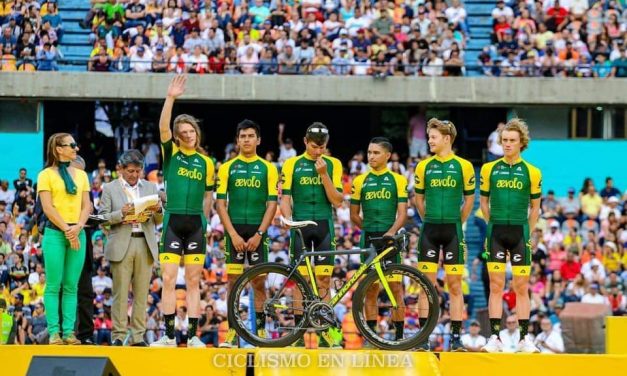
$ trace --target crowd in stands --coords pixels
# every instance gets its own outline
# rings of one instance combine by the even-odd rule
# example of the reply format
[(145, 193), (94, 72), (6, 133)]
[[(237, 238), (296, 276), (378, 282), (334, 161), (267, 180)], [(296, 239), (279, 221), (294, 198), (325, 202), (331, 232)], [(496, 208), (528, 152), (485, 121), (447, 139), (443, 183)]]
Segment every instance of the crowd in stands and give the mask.
[(93, 6), (82, 25), (92, 30), (91, 39), (94, 43), (88, 67), (89, 71), (142, 72), (175, 72), (227, 74), (285, 74), (348, 75), (384, 77), (391, 75), (459, 76), (463, 74), (463, 52), (468, 34), (465, 10), (459, 0), (409, 1), (306, 0), (301, 2), (290, 0), (248, 0), (232, 1), (184, 0), (92, 0)]
[(624, 1), (606, 0), (562, 0), (530, 1), (498, 0), (492, 14), (493, 28), (492, 45), (485, 46), (479, 57), (479, 62), (485, 75), (515, 77), (513, 76), (576, 77), (627, 77), (627, 11)]
[[(612, 315), (623, 315), (627, 311), (626, 284), (627, 276), (627, 192), (622, 194), (609, 177), (600, 190), (591, 179), (587, 179), (580, 190), (570, 189), (566, 192), (546, 191), (542, 203), (542, 216), (532, 234), (533, 264), (530, 289), (531, 301), (531, 331), (536, 337), (536, 343), (543, 352), (564, 352), (564, 345), (560, 330), (559, 312), (571, 301), (605, 305)], [(0, 181), (0, 308), (6, 304), (16, 323), (15, 342), (22, 344), (45, 344), (47, 337), (43, 292), (46, 284), (40, 238), (33, 227), (34, 183), (28, 176), (26, 170), (20, 170), (19, 177), (10, 184), (7, 180)], [(201, 282), (201, 313), (198, 336), (209, 346), (221, 343), (227, 331), (226, 276), (224, 249), (224, 229), (214, 209), (207, 228), (208, 245), (206, 261)], [(111, 344), (111, 325), (112, 282), (109, 263), (104, 256), (104, 246), (107, 241), (107, 227), (91, 230), (95, 274), (92, 280), (94, 292), (94, 343)], [(343, 182), (346, 199), (336, 212), (335, 227), (338, 249), (350, 249), (359, 245), (360, 230), (351, 224), (348, 198), (352, 179), (367, 169), (363, 153), (358, 152), (345, 166)], [(479, 257), (475, 260), (466, 260), (469, 267), (463, 281), (463, 291), (466, 303), (464, 345), (471, 351), (478, 351), (485, 343), (478, 322), (472, 320), (474, 300), (469, 287), (471, 281), (480, 280), (480, 271), (476, 267), (486, 261)], [(154, 266), (148, 299), (146, 343), (151, 343), (162, 335), (164, 328), (160, 299), (161, 281), (158, 266)], [(431, 339), (431, 349), (444, 350), (448, 348), (450, 329), (447, 288), (444, 282), (444, 270), (440, 267), (437, 286), (441, 304), (441, 317)], [(288, 262), (289, 233), (276, 218), (268, 230), (270, 249), (269, 262)], [(335, 309), (337, 317), (343, 323), (345, 348), (361, 348), (363, 339), (356, 334), (351, 311), (351, 294), (347, 295)], [(97, 207), (103, 183), (116, 178), (115, 166), (103, 160), (96, 166), (88, 166), (88, 175), (92, 182), (91, 194)], [(177, 302), (176, 335), (180, 343), (184, 343), (187, 333), (184, 268), (180, 266), (177, 281)], [(420, 220), (410, 199), (407, 228), (411, 235), (408, 251), (402, 256), (405, 264), (417, 266), (417, 246), (420, 233)], [(501, 337), (517, 335), (515, 314), (516, 298), (513, 290), (507, 290), (502, 299), (508, 317)], [(332, 278), (344, 282), (359, 266), (359, 257), (337, 256)], [(392, 156), (391, 169), (406, 176), (410, 182), (409, 191), (413, 192), (413, 173), (415, 162), (427, 155), (418, 152), (416, 157), (411, 156), (407, 163), (396, 154)], [(266, 158), (280, 166), (282, 161), (298, 152), (289, 140), (282, 140), (280, 150), (266, 154)], [(147, 179), (155, 182), (160, 189), (164, 188), (163, 177), (157, 166), (146, 174)], [(485, 238), (485, 224), (479, 211), (465, 226), (477, 226)], [(377, 326), (382, 332), (394, 330), (389, 317), (381, 317)], [(237, 155), (231, 144), (215, 166)], [(508, 263), (507, 276), (511, 279), (511, 268)], [(412, 154), (421, 148), (412, 148)], [(154, 147), (158, 159), (159, 149)]]
[(0, 0), (0, 25), (1, 29), (0, 42), (0, 71), (51, 71), (58, 70), (57, 62), (62, 56), (58, 46), (63, 36), (63, 23), (57, 8), (57, 0)]

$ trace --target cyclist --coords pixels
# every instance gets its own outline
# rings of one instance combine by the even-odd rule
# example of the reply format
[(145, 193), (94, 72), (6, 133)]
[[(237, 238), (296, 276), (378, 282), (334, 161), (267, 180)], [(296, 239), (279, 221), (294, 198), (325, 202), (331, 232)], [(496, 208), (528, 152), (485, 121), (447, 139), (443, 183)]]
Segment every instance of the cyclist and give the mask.
[[(452, 339), (451, 351), (464, 351), (460, 335), (464, 306), (463, 295), (461, 286), (465, 260), (465, 247), (462, 229), (462, 223), (466, 221), (473, 207), (475, 184), (474, 170), (472, 164), (454, 154), (452, 148), (457, 132), (453, 122), (443, 121), (433, 118), (427, 123), (428, 142), (431, 152), (436, 155), (420, 162), (415, 169), (415, 205), (424, 223), (419, 242), (419, 260), (418, 267), (435, 285), (441, 249), (443, 251), (447, 285), (449, 290)], [(419, 303), (422, 312), (419, 320), (421, 327), (426, 323), (426, 299), (421, 299)], [(428, 341), (419, 350), (429, 350)]]
[[(221, 165), (218, 171), (216, 209), (225, 230), (225, 254), (227, 258), (228, 287), (231, 292), (233, 283), (243, 271), (245, 260), (252, 266), (267, 261), (269, 241), (266, 232), (274, 217), (277, 207), (278, 172), (275, 166), (257, 155), (257, 147), (261, 142), (259, 125), (251, 120), (244, 120), (238, 124), (236, 131), (236, 140), (240, 155)], [(258, 278), (253, 281), (254, 286), (255, 314), (256, 327), (261, 337), (265, 337), (265, 315), (263, 309), (263, 303), (265, 299), (264, 281)], [(237, 337), (232, 322), (225, 341), (219, 347), (237, 347)]]
[[(297, 220), (314, 220), (319, 225), (302, 228), (303, 241), (307, 248), (313, 243), (313, 251), (335, 250), (335, 239), (333, 217), (333, 207), (337, 207), (341, 204), (343, 199), (341, 178), (342, 174), (342, 165), (338, 159), (324, 155), (329, 138), (329, 130), (325, 125), (319, 122), (315, 122), (308, 127), (304, 139), (306, 150), (303, 154), (286, 160), (282, 168), (282, 195), (280, 203), (280, 211), (285, 218)], [(329, 291), (334, 259), (326, 256), (316, 256), (315, 261), (316, 282), (325, 301), (331, 300)], [(321, 335), (324, 340), (319, 342), (321, 347), (337, 347), (342, 335), (338, 328), (332, 327)], [(299, 257), (302, 251), (303, 245), (292, 230), (290, 236), (290, 253), (293, 260)], [(303, 276), (307, 276), (307, 267), (300, 265), (299, 270)], [(296, 322), (302, 321), (302, 315), (295, 315)], [(305, 346), (300, 339), (295, 346)], [(294, 296), (295, 301), (302, 298)]]
[(489, 314), (491, 329), (491, 337), (481, 351), (490, 352), (498, 352), (502, 350), (502, 344), (499, 338), (500, 325), (502, 314), (502, 296), (505, 283), (506, 259), (506, 252), (509, 252), (513, 277), (512, 285), (516, 295), (516, 312), (518, 317), (520, 336), (517, 351), (526, 353), (539, 352), (528, 334), (530, 307), (530, 300), (528, 294), (531, 258), (531, 246), (529, 230), (535, 228), (539, 215), (541, 196), (541, 171), (522, 159), (521, 154), (528, 146), (530, 141), (528, 125), (523, 121), (514, 117), (498, 133), (498, 143), (503, 146), (504, 157), (495, 161), (484, 164), (481, 169), (480, 198), (481, 209), (488, 223), (485, 254), (488, 261), (488, 269), (490, 280)]
[(198, 152), (201, 136), (198, 120), (192, 116), (183, 114), (175, 118), (172, 132), (170, 125), (172, 110), (175, 99), (184, 93), (186, 77), (178, 74), (171, 82), (168, 89), (159, 124), (163, 158), (163, 170), (167, 196), (160, 249), (160, 261), (163, 280), (162, 295), (163, 312), (165, 317), (166, 331), (165, 335), (150, 346), (157, 347), (176, 347), (174, 323), (176, 304), (175, 285), (179, 263), (182, 256), (185, 268), (186, 297), (189, 321), (187, 347), (206, 347), (196, 335), (200, 306), (199, 284), (205, 257), (206, 241), (205, 235), (207, 220), (211, 210), (215, 168), (210, 158)]
[[(379, 238), (385, 236), (394, 236), (399, 229), (403, 226), (407, 218), (407, 180), (401, 175), (390, 171), (387, 165), (394, 147), (386, 137), (375, 137), (370, 142), (367, 155), (370, 171), (356, 177), (353, 181), (351, 196), (350, 217), (352, 222), (362, 229), (361, 240), (361, 249), (365, 248), (372, 243), (378, 251), (384, 250), (385, 245), (382, 240), (372, 241), (371, 238)], [(376, 333), (378, 310), (376, 304), (378, 292), (376, 286), (367, 292), (365, 313), (368, 325), (372, 331)], [(404, 311), (399, 309), (392, 312), (392, 320), (394, 324), (396, 340), (403, 339), (404, 319)], [(402, 286), (399, 279), (398, 281), (390, 281), (390, 286), (398, 302), (402, 300)], [(386, 256), (385, 263), (400, 263), (400, 253)], [(359, 214), (363, 211), (363, 216)]]

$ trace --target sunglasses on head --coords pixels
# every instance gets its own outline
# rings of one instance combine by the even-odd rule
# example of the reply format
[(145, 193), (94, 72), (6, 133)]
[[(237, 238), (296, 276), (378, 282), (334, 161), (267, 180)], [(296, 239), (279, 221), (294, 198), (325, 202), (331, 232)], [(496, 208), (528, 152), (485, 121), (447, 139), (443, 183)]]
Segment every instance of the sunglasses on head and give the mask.
[(329, 133), (328, 129), (324, 128), (323, 128), (315, 127), (317, 128), (312, 128), (308, 130), (308, 133), (320, 133), (327, 134)]

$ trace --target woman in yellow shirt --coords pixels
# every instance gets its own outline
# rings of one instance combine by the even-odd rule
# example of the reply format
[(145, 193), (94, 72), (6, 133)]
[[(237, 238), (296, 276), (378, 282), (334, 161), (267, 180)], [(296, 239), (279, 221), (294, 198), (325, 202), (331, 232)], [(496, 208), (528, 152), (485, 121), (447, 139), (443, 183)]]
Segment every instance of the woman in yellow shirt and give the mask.
[[(43, 298), (48, 309), (47, 322), (50, 338), (49, 344), (66, 344), (77, 345), (81, 342), (75, 337), (74, 330), (77, 308), (77, 286), (84, 262), (86, 249), (86, 237), (83, 228), (92, 209), (89, 197), (90, 186), (85, 172), (70, 166), (70, 162), (77, 157), (78, 146), (72, 136), (66, 133), (55, 133), (48, 139), (46, 168), (39, 173), (37, 182), (43, 210), (47, 218), (42, 244), (47, 282)], [(59, 326), (59, 293), (63, 284), (61, 312), (63, 316), (62, 336)]]

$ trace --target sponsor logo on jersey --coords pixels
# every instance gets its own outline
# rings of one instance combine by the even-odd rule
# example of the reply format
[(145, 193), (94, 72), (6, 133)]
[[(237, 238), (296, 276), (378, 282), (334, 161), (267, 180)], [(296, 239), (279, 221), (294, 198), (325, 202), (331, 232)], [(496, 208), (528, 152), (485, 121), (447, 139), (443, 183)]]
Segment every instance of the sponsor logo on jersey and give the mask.
[(196, 242), (190, 242), (188, 245), (187, 249), (189, 250), (193, 250), (197, 248), (198, 248), (198, 243)]
[(522, 171), (522, 169), (520, 166), (515, 170), (518, 171)]
[(430, 182), (430, 187), (433, 188), (443, 187), (446, 188), (455, 188), (457, 185), (457, 181), (451, 176), (447, 176), (446, 178), (440, 179), (431, 179)]
[(255, 176), (248, 178), (237, 178), (235, 181), (235, 187), (240, 188), (240, 187), (251, 188), (260, 188), (261, 186), (261, 181), (257, 178)]
[(178, 176), (182, 176), (190, 179), (197, 180), (202, 180), (203, 178), (203, 173), (197, 169), (195, 168), (192, 170), (188, 169), (184, 167), (179, 167), (177, 174)]
[(199, 159), (197, 158), (196, 157), (193, 161), (193, 162), (198, 163), (200, 163)]
[(250, 260), (254, 262), (254, 261), (258, 261), (260, 257), (259, 253), (257, 252), (252, 252), (250, 256)]
[(500, 260), (505, 259), (505, 253), (503, 252), (497, 252), (495, 256), (495, 258)]
[(473, 176), (469, 179), (468, 184), (468, 185), (472, 185), (475, 184), (475, 177)]
[(317, 256), (317, 261), (324, 261), (326, 258), (326, 256)]
[(254, 167), (255, 170), (258, 170), (259, 168), (258, 164), (257, 166), (256, 164)]
[(525, 187), (524, 186), (523, 182), (518, 180), (518, 178), (514, 178), (513, 180), (507, 179), (498, 179), (496, 183), (496, 188), (503, 188), (521, 190)]
[(450, 163), (452, 164), (449, 164), (449, 168), (452, 169), (456, 168), (455, 167), (454, 164)]
[(389, 179), (390, 178), (386, 177), (385, 176), (384, 181), (388, 181)]
[(391, 199), (392, 195), (391, 191), (385, 188), (376, 191), (366, 192), (365, 196), (365, 200), (382, 199)]
[(299, 182), (300, 185), (320, 185), (322, 184), (321, 180), (321, 176), (317, 176), (313, 177), (305, 176), (300, 177)]
[(243, 260), (244, 258), (244, 253), (242, 252), (236, 252), (236, 254), (235, 259), (238, 260)]
[(512, 259), (513, 262), (520, 262), (522, 260), (522, 256), (518, 254), (517, 254), (513, 256)]
[(434, 250), (429, 250), (426, 252), (426, 256), (430, 258), (436, 257), (436, 251)]
[(172, 241), (169, 246), (169, 248), (175, 249), (179, 249), (180, 247), (180, 243), (176, 241)]
[(453, 258), (454, 257), (452, 252), (446, 252), (445, 255), (445, 259), (448, 260), (452, 260)]

